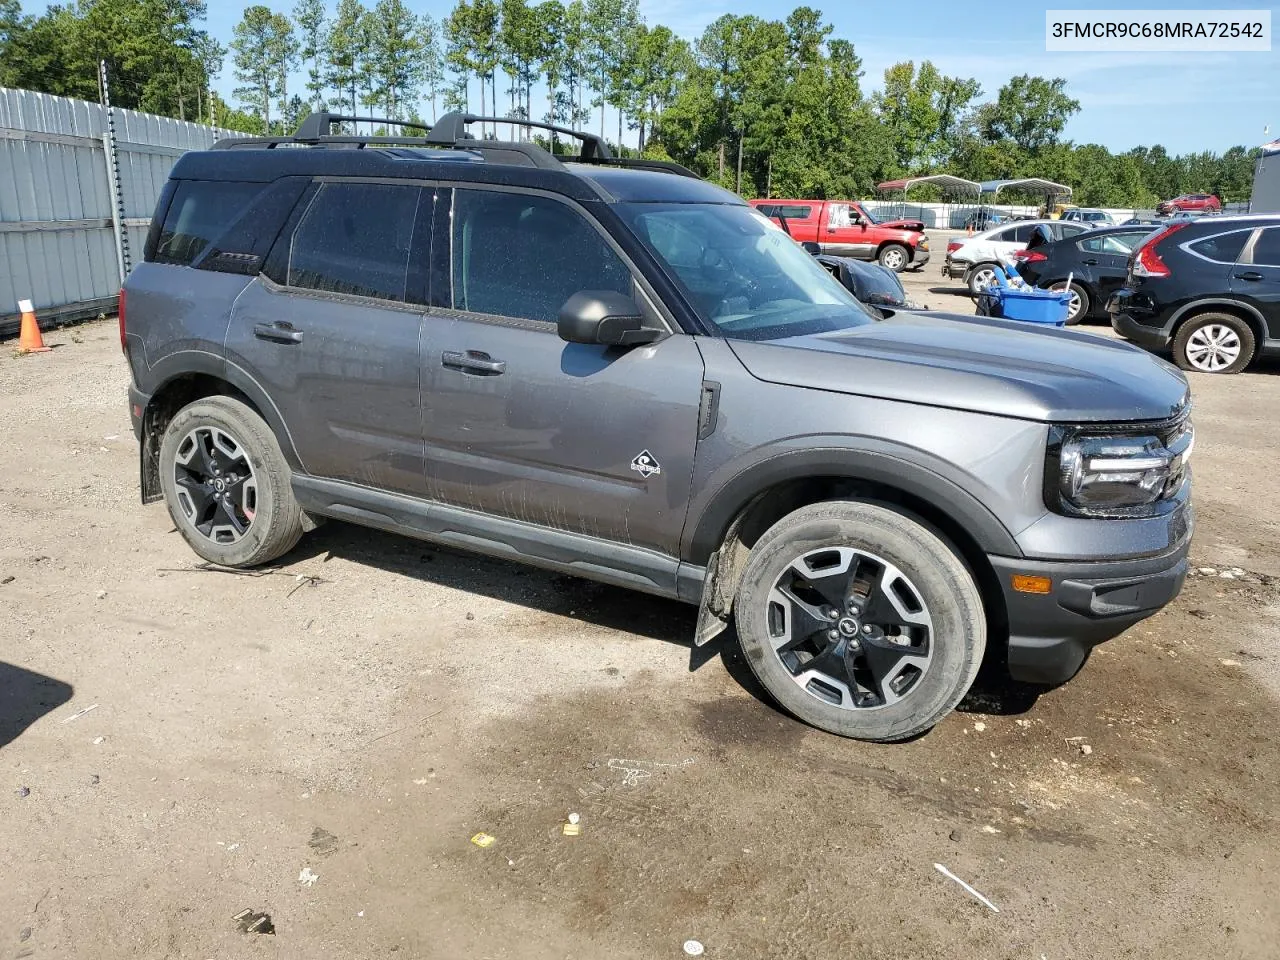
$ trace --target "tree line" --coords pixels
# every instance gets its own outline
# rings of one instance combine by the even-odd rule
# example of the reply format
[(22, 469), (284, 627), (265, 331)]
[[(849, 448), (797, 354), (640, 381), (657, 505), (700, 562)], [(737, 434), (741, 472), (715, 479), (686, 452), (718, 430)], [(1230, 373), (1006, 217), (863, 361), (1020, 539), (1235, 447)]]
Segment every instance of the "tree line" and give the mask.
[[(1179, 193), (1209, 191), (1231, 201), (1248, 199), (1258, 151), (1244, 147), (1174, 156), (1159, 145), (1115, 153), (1101, 145), (1063, 141), (1065, 126), (1081, 108), (1062, 79), (1017, 75), (989, 96), (975, 79), (942, 74), (930, 61), (899, 63), (887, 69), (877, 90), (869, 91), (853, 42), (836, 36), (817, 9), (801, 6), (781, 21), (726, 13), (691, 42), (640, 16), (637, 0), (460, 0), (443, 19), (415, 14), (403, 1), (299, 0), (287, 16), (261, 4), (247, 6), (226, 47), (201, 27), (207, 12), (204, 0), (78, 0), (24, 16), (18, 0), (0, 0), (0, 84), (98, 100), (98, 60), (107, 60), (115, 104), (254, 133), (288, 133), (314, 108), (430, 123), (444, 110), (457, 109), (596, 130), (623, 151), (676, 160), (745, 196), (867, 196), (879, 181), (942, 171), (976, 181), (1035, 176), (1070, 184), (1081, 205), (1145, 208)], [(211, 89), (226, 64), (236, 79), (234, 107)], [(937, 192), (922, 186), (912, 197), (935, 199)], [(606, 130), (606, 107), (616, 114), (616, 127)], [(301, 90), (289, 85), (300, 74)]]

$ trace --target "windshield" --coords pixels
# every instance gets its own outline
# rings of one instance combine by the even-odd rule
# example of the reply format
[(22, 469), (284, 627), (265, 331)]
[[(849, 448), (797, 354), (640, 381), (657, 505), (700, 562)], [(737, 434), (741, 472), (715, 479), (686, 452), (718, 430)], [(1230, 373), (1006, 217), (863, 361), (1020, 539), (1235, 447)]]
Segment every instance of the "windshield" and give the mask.
[(748, 206), (698, 203), (623, 203), (615, 208), (649, 250), (658, 258), (705, 322), (715, 325), (726, 336), (739, 339), (766, 340), (846, 329), (872, 323), (878, 318), (862, 305), (777, 225)]

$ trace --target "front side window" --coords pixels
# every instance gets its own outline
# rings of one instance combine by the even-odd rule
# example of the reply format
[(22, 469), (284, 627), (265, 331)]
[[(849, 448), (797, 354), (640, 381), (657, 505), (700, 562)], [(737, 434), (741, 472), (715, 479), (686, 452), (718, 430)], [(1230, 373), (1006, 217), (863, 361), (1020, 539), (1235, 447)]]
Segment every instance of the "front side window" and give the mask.
[(560, 201), (538, 195), (455, 188), (452, 222), (452, 305), (454, 309), (555, 324), (561, 308), (572, 295), (585, 290), (633, 294), (631, 275), (626, 265), (591, 224), (580, 213)]
[(829, 218), (828, 222), (830, 227), (837, 228), (849, 227), (853, 225), (851, 209), (850, 205), (841, 203), (833, 203), (828, 206)]
[(242, 182), (185, 180), (179, 182), (165, 216), (154, 257), (155, 262), (182, 265), (192, 264), (207, 247), (227, 230), (251, 199), (263, 190), (263, 184)]
[(705, 323), (714, 325), (726, 336), (739, 339), (766, 340), (846, 329), (871, 323), (878, 319), (800, 246), (745, 205), (696, 203), (624, 203), (614, 207), (644, 245), (653, 253)]
[(323, 183), (292, 236), (286, 273), (282, 282), (292, 286), (326, 292), (360, 296), (405, 302), (410, 250), (421, 189), (412, 185), (353, 183)]

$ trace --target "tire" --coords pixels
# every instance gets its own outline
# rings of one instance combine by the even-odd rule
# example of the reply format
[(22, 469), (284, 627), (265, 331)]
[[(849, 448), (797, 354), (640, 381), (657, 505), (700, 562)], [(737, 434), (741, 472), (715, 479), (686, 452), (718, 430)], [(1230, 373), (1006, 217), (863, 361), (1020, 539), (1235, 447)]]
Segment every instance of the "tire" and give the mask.
[(902, 272), (910, 263), (911, 255), (907, 248), (899, 244), (891, 243), (884, 246), (879, 252), (877, 260), (880, 265), (898, 273)]
[(208, 562), (234, 568), (251, 567), (269, 562), (293, 549), (302, 534), (302, 516), (290, 486), (291, 472), (272, 430), (255, 411), (239, 400), (221, 395), (196, 401), (181, 409), (169, 423), (160, 446), (160, 482), (172, 521), (195, 552)]
[(994, 263), (985, 262), (976, 264), (970, 268), (965, 277), (965, 281), (969, 288), (971, 295), (976, 296), (994, 279)]
[[(799, 719), (824, 731), (861, 740), (889, 742), (911, 738), (932, 728), (961, 701), (976, 676), (986, 647), (986, 624), (981, 596), (968, 568), (945, 542), (915, 519), (883, 506), (859, 501), (834, 501), (803, 507), (775, 523), (752, 548), (735, 601), (735, 618), (743, 655), (757, 678), (782, 707)], [(854, 599), (837, 617), (811, 584), (821, 582), (828, 597)], [(801, 571), (836, 571), (809, 580)], [(907, 626), (884, 626), (894, 620), (911, 620)]]
[(1253, 359), (1256, 347), (1255, 335), (1249, 325), (1238, 317), (1226, 313), (1210, 312), (1196, 315), (1180, 326), (1173, 342), (1173, 356), (1176, 364), (1183, 370), (1216, 374), (1235, 374), (1245, 369)]
[[(1091, 299), (1087, 291), (1079, 284), (1073, 281), (1070, 285), (1070, 290), (1073, 297), (1073, 302), (1071, 306), (1072, 311), (1065, 322), (1067, 326), (1075, 326), (1090, 316)], [(1050, 291), (1062, 291), (1066, 289), (1065, 284), (1059, 282), (1049, 286)]]

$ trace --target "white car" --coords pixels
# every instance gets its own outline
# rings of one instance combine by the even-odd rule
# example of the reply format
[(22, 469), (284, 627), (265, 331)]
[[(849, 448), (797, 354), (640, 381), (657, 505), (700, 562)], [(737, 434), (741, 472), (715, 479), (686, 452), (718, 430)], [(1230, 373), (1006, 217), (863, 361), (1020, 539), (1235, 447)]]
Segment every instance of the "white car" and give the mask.
[(1092, 228), (1104, 227), (1116, 225), (1116, 222), (1112, 216), (1104, 211), (1099, 209), (1073, 208), (1062, 213), (1061, 221), (1080, 223)]
[(994, 279), (994, 267), (1011, 259), (1013, 254), (1026, 248), (1036, 228), (1041, 225), (1046, 226), (1053, 241), (1090, 231), (1091, 227), (1084, 223), (1047, 219), (1020, 221), (996, 227), (969, 238), (961, 238), (949, 242), (942, 270), (944, 277), (952, 278), (963, 277), (971, 292), (975, 295)]

